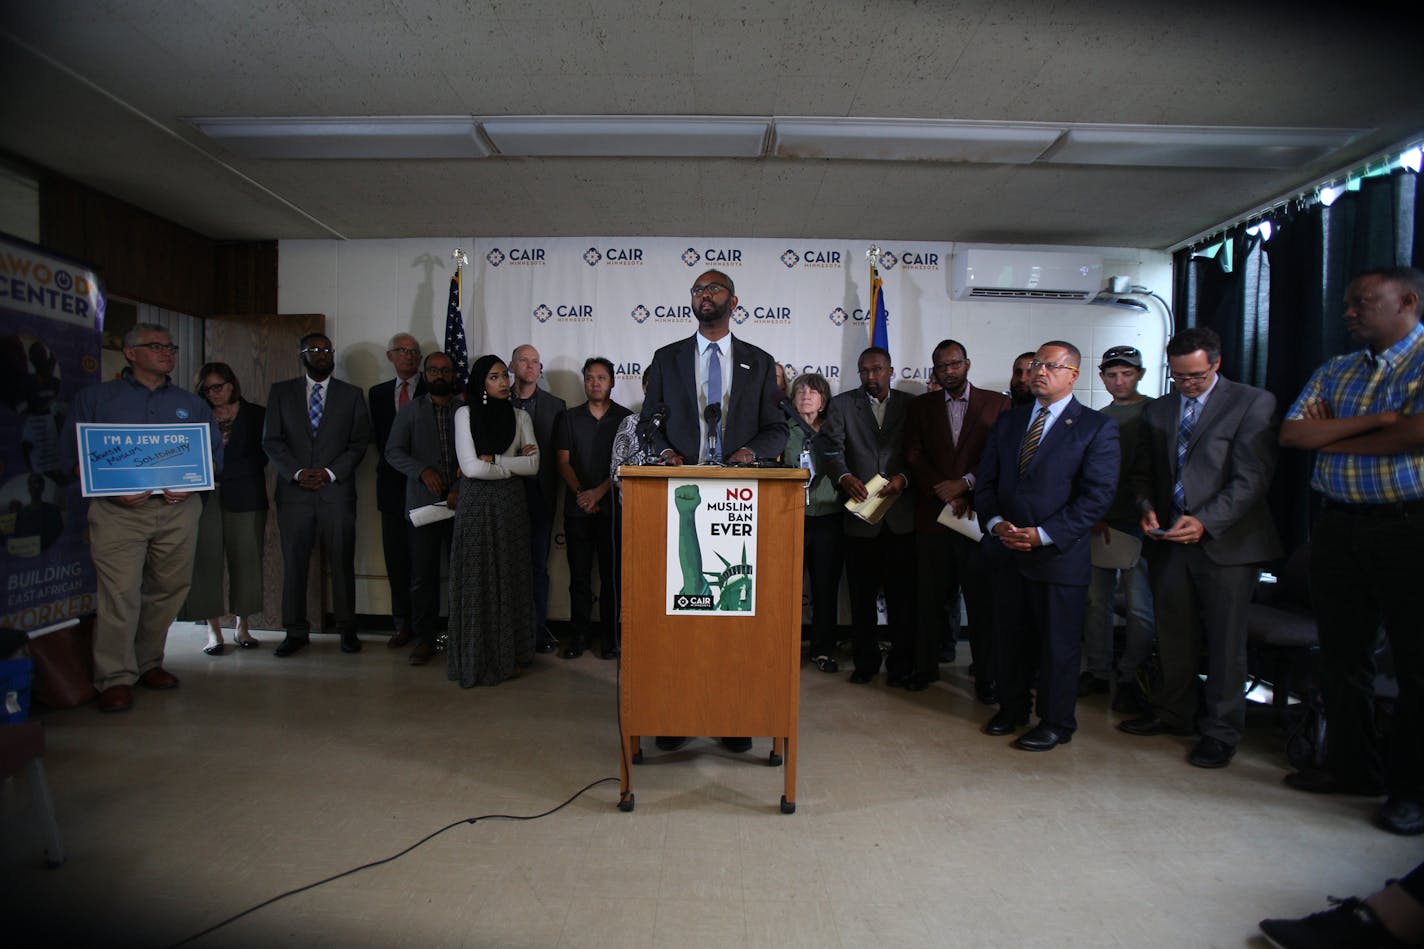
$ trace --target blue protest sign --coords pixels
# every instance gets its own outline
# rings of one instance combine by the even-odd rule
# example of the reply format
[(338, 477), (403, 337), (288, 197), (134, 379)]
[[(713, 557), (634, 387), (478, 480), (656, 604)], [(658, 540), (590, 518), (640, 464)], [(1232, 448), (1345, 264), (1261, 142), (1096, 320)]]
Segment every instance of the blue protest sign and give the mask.
[(211, 490), (214, 486), (212, 451), (209, 426), (205, 424), (146, 424), (78, 423), (76, 429), (79, 442), (80, 471), (83, 493), (85, 497), (124, 495), (158, 490), (193, 491)]

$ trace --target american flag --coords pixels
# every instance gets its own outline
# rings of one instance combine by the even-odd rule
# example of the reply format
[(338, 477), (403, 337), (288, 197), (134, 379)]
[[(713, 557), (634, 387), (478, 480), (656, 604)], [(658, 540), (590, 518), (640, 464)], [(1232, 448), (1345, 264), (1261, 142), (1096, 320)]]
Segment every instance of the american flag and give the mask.
[(467, 386), (469, 365), (463, 321), (460, 310), (460, 298), (461, 280), (460, 271), (457, 269), (450, 282), (444, 343), (444, 350), (454, 364), (456, 374), (455, 391), (462, 394)]

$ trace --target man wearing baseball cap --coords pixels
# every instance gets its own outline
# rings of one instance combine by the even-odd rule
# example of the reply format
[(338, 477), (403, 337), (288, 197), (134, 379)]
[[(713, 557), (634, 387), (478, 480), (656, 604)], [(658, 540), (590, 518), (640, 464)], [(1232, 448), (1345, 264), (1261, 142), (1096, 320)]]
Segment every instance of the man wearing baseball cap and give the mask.
[[(1095, 536), (1108, 547), (1105, 557), (1095, 558), (1088, 595), (1084, 634), (1085, 668), (1079, 680), (1079, 696), (1108, 692), (1116, 681), (1113, 708), (1120, 712), (1143, 713), (1144, 688), (1137, 678), (1150, 654), (1154, 632), (1153, 607), (1146, 559), (1140, 555), (1141, 531), (1129, 472), (1137, 444), (1143, 410), (1153, 400), (1137, 390), (1145, 372), (1139, 349), (1124, 344), (1107, 349), (1098, 368), (1101, 381), (1113, 401), (1099, 410), (1119, 423), (1122, 460), (1117, 493), (1106, 517), (1094, 527)], [(1114, 627), (1113, 599), (1118, 584), (1123, 590), (1127, 615), (1125, 648), (1115, 675), (1113, 665)], [(1135, 539), (1140, 552), (1131, 566), (1100, 566), (1098, 560), (1121, 564), (1110, 549), (1113, 537), (1124, 543), (1123, 534)]]

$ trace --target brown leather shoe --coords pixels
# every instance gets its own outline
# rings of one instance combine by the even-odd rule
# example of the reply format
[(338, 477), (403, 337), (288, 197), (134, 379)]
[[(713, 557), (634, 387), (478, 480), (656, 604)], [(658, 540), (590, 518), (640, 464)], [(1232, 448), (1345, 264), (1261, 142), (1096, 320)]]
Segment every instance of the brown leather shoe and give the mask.
[(139, 685), (152, 690), (165, 690), (178, 687), (180, 683), (178, 678), (160, 667), (154, 667), (143, 673), (138, 680)]
[(399, 630), (398, 632), (391, 636), (387, 643), (387, 647), (393, 649), (401, 648), (409, 644), (414, 637), (413, 630), (407, 627)]
[(127, 685), (115, 685), (102, 690), (99, 694), (97, 702), (99, 710), (104, 713), (125, 711), (131, 709), (133, 704), (133, 695), (131, 687)]

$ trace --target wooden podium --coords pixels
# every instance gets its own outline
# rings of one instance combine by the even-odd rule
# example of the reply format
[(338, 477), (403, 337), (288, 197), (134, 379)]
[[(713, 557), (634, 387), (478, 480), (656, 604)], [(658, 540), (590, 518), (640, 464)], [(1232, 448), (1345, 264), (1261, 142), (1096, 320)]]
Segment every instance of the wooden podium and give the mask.
[[(773, 738), (769, 765), (785, 764), (781, 812), (794, 813), (799, 692), (803, 549), (806, 471), (798, 468), (751, 468), (626, 466), (619, 469), (623, 492), (622, 549), (622, 632), (620, 686), (620, 810), (633, 810), (629, 763), (640, 764), (642, 736), (745, 736)], [(715, 497), (720, 482), (751, 481), (757, 482), (754, 614), (669, 615), (668, 585), (669, 485), (672, 480), (695, 481), (704, 497)]]

